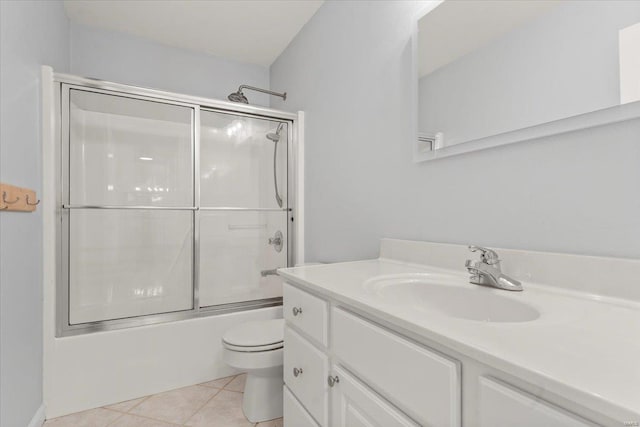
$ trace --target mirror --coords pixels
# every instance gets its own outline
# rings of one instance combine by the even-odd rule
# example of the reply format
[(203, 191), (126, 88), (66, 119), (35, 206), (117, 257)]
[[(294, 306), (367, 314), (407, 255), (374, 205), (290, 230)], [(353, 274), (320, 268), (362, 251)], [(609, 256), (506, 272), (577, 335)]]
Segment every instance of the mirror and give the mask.
[(640, 1), (580, 1), (576, 0), (494, 1), (471, 1), (445, 0), (420, 19), (418, 25), (418, 105), (418, 152), (436, 151), (472, 141), (640, 100)]

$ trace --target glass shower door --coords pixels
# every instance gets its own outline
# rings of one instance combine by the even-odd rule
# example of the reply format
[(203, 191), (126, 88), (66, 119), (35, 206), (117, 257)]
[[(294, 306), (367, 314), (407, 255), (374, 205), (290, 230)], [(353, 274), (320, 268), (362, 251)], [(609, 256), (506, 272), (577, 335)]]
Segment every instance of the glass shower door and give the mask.
[(282, 281), (273, 271), (277, 268), (287, 266), (288, 254), (288, 216), (287, 175), (288, 125), (284, 123), (232, 114), (202, 110), (201, 114), (200, 141), (200, 196), (199, 225), (200, 229), (199, 288), (199, 306), (204, 307), (282, 297)]
[(193, 236), (194, 232), (193, 139), (194, 108), (185, 106), (71, 88), (68, 97), (69, 141), (66, 147), (65, 194), (66, 261), (63, 268), (66, 273), (68, 298), (67, 325), (76, 325), (162, 313), (190, 310), (193, 306)]

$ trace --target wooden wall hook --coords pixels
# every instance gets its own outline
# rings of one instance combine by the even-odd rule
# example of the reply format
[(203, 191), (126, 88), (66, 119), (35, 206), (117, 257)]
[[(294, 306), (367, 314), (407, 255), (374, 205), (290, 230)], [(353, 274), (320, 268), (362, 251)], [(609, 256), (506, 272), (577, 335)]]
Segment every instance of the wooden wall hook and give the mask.
[(21, 212), (32, 212), (36, 210), (36, 206), (40, 203), (40, 200), (36, 198), (36, 194), (34, 190), (19, 187), (7, 184), (0, 183), (0, 192), (1, 196), (0, 201), (0, 212), (12, 211)]

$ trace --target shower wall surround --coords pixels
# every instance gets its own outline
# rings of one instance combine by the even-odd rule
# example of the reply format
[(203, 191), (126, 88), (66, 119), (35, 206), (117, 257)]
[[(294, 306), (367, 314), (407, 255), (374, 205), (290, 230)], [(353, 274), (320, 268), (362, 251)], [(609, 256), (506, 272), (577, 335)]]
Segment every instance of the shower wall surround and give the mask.
[(342, 1), (325, 3), (273, 64), (270, 71), (272, 88), (286, 86), (290, 94), (285, 104), (273, 98), (274, 108), (304, 108), (307, 113), (306, 134), (306, 205), (309, 225), (306, 235), (307, 261), (338, 261), (374, 258), (379, 238), (386, 237), (522, 249), (633, 258), (640, 258), (640, 198), (638, 194), (640, 147), (640, 124), (638, 120), (538, 139), (421, 164), (412, 164), (412, 142), (417, 136), (417, 69), (412, 56), (412, 34), (423, 6), (413, 2)]

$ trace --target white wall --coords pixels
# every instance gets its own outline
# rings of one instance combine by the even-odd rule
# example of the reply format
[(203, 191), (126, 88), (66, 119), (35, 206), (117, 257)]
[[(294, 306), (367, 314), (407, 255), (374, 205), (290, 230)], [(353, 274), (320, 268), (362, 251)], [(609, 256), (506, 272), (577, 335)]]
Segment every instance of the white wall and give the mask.
[[(69, 66), (68, 23), (60, 1), (0, 1), (0, 181), (34, 189), (41, 195), (41, 157), (40, 64), (50, 64), (62, 71), (67, 71)], [(33, 213), (0, 212), (0, 426), (27, 426), (42, 403), (42, 211), (38, 209)]]
[(285, 105), (276, 100), (273, 107), (306, 110), (306, 260), (332, 261), (376, 257), (379, 240), (383, 236), (454, 243), (472, 243), (500, 247), (640, 258), (640, 198), (637, 191), (640, 180), (640, 123), (636, 121), (526, 142), (413, 165), (411, 147), (417, 126), (414, 105), (416, 86), (410, 41), (420, 5), (412, 2), (343, 1), (325, 3), (271, 67), (271, 86), (287, 88), (289, 96)]
[[(71, 72), (77, 75), (128, 84), (198, 96), (226, 100), (228, 95), (242, 84), (246, 84), (263, 88), (269, 88), (269, 68), (251, 64), (245, 64), (164, 45), (134, 36), (71, 23)], [(245, 94), (252, 105), (269, 106), (269, 100), (267, 95), (248, 90)]]
[(620, 101), (620, 82), (618, 38), (619, 30), (640, 21), (640, 2), (616, 1), (569, 1), (560, 4), (541, 16), (420, 79), (419, 88), (419, 130), (427, 134), (443, 132), (446, 146), (618, 105)]

